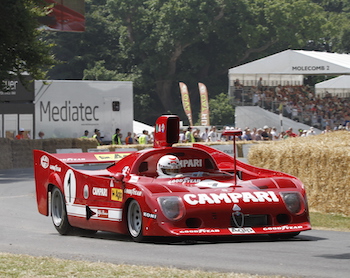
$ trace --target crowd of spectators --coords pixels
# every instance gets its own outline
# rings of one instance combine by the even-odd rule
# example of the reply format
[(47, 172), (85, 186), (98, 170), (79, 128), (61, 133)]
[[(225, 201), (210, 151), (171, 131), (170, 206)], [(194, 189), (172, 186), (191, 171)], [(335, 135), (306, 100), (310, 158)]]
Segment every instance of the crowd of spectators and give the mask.
[(314, 90), (308, 86), (278, 86), (274, 87), (264, 86), (259, 86), (246, 88), (239, 84), (238, 80), (236, 80), (234, 97), (236, 106), (240, 104), (245, 105), (249, 104), (256, 105), (275, 113), (283, 113), (283, 116), (319, 129), (325, 130), (327, 126), (331, 129), (337, 129), (341, 126), (345, 126), (350, 120), (350, 99), (346, 98), (341, 98), (335, 95), (327, 93), (324, 97), (316, 96)]

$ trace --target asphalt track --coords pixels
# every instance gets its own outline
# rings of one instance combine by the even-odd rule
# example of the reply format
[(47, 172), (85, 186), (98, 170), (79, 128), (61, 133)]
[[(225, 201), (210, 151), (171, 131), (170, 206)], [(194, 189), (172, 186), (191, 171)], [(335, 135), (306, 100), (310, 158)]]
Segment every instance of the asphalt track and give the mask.
[(228, 240), (167, 243), (134, 243), (126, 236), (103, 232), (99, 232), (93, 236), (76, 235), (70, 236), (60, 236), (54, 228), (49, 217), (42, 216), (37, 212), (33, 174), (33, 169), (13, 169), (11, 170), (0, 170), (0, 252), (5, 252), (38, 256), (49, 256), (67, 259), (109, 262), (117, 264), (129, 264), (174, 267), (184, 269), (199, 269), (212, 271), (246, 273), (268, 275), (283, 275), (293, 277), (349, 277), (350, 267), (350, 233), (342, 232), (314, 230), (301, 233), (298, 237), (290, 240), (273, 241), (265, 237), (252, 237), (248, 238), (240, 237)]

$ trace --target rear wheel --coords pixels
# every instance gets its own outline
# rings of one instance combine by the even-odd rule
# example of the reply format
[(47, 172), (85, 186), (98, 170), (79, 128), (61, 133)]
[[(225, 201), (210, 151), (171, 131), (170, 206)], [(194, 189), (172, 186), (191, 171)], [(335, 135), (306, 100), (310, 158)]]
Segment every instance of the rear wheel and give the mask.
[(128, 207), (127, 216), (127, 220), (128, 230), (130, 235), (133, 239), (135, 241), (139, 242), (143, 240), (142, 227), (142, 211), (139, 204), (136, 200), (132, 200), (129, 204)]
[(65, 201), (64, 202), (64, 197), (61, 191), (56, 187), (54, 187), (51, 194), (51, 215), (53, 223), (56, 229), (60, 234), (65, 235), (66, 235), (72, 232), (73, 228), (69, 223), (68, 220)]

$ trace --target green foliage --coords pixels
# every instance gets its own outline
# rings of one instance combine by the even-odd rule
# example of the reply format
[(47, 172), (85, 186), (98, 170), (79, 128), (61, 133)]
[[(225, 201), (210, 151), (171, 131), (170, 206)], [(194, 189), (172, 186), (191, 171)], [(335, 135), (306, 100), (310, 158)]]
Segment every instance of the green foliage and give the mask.
[(211, 125), (233, 125), (234, 123), (234, 115), (235, 111), (231, 103), (230, 99), (226, 93), (221, 93), (214, 98), (209, 100), (210, 120)]
[[(185, 118), (182, 107), (178, 83), (180, 80), (189, 86), (193, 112), (199, 111), (199, 97), (196, 88), (198, 82), (205, 83), (212, 99), (218, 92), (227, 91), (227, 72), (229, 68), (291, 48), (314, 50), (327, 50), (340, 49), (345, 50), (350, 47), (342, 42), (350, 40), (350, 31), (348, 18), (348, 1), (306, 0), (178, 0), (136, 0), (132, 1), (120, 0), (86, 0), (86, 15), (87, 25), (86, 32), (80, 34), (56, 33), (47, 35), (46, 39), (57, 44), (55, 51), (58, 59), (64, 62), (49, 72), (54, 79), (86, 79), (113, 80), (120, 78), (134, 81), (135, 107), (135, 118), (152, 124), (155, 119), (154, 114), (169, 113), (178, 113), (180, 117)], [(147, 103), (148, 107), (138, 107)]]
[(28, 74), (36, 79), (40, 79), (44, 78), (48, 68), (54, 64), (54, 58), (50, 53), (51, 45), (39, 38), (42, 31), (38, 29), (39, 25), (37, 18), (46, 14), (47, 11), (40, 0), (1, 0), (0, 5), (0, 16), (1, 20), (0, 29), (0, 59), (1, 63), (0, 72), (0, 80), (12, 80), (17, 77), (23, 82), (25, 81), (21, 74)]

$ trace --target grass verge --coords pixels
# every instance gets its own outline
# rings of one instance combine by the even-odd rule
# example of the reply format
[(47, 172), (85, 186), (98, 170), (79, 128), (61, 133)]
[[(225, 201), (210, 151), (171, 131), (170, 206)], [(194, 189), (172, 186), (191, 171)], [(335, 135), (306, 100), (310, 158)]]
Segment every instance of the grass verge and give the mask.
[(125, 277), (146, 278), (150, 277), (169, 278), (195, 278), (199, 277), (204, 278), (249, 278), (253, 277), (258, 278), (267, 277), (280, 278), (283, 276), (262, 276), (245, 274), (227, 273), (208, 272), (197, 270), (183, 270), (172, 268), (128, 265), (117, 265), (110, 263), (91, 262), (81, 261), (73, 261), (47, 257), (36, 257), (25, 255), (17, 255), (5, 253), (0, 253), (0, 277), (5, 278), (32, 278), (37, 277), (41, 278), (54, 277), (71, 278), (69, 277), (80, 278), (87, 278), (102, 277), (106, 278)]
[(312, 228), (315, 229), (333, 230), (337, 231), (341, 231), (350, 232), (350, 217), (346, 217), (341, 215), (333, 214), (328, 214), (317, 212), (310, 212), (310, 216)]

